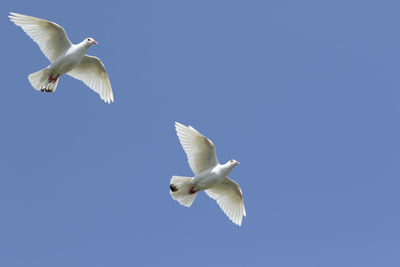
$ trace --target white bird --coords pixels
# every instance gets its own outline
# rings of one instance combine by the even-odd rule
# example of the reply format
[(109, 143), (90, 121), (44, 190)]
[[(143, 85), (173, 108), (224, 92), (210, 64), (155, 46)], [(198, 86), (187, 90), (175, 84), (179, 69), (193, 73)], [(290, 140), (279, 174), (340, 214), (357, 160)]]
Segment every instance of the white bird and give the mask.
[(175, 128), (181, 144), (187, 155), (189, 164), (194, 174), (194, 177), (173, 176), (170, 183), (170, 193), (173, 199), (177, 201), (183, 206), (190, 207), (195, 199), (197, 192), (204, 190), (208, 196), (216, 200), (219, 206), (232, 222), (240, 226), (242, 222), (242, 218), (246, 215), (241, 189), (238, 184), (227, 177), (231, 170), (240, 163), (233, 159), (224, 164), (219, 164), (216, 155), (216, 151), (213, 142), (204, 136), (191, 126), (186, 126), (175, 121)]
[(27, 35), (33, 39), (37, 44), (46, 57), (50, 60), (51, 64), (45, 68), (28, 76), (29, 81), (34, 88), (43, 92), (55, 92), (59, 78), (62, 74), (67, 74), (77, 79), (82, 81), (93, 90), (100, 95), (101, 99), (108, 103), (113, 102), (114, 100), (111, 84), (104, 65), (98, 57), (89, 56), (84, 54), (90, 46), (97, 43), (93, 38), (86, 38), (78, 44), (71, 43), (62, 27), (53, 22), (21, 14), (10, 12), (10, 20), (23, 29)]

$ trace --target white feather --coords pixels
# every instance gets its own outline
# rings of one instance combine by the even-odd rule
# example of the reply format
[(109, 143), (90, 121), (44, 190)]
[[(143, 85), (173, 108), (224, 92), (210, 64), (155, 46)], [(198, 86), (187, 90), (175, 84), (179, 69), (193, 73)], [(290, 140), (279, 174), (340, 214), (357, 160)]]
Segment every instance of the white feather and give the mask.
[(80, 80), (86, 84), (90, 88), (100, 95), (101, 99), (108, 103), (113, 102), (114, 98), (110, 81), (108, 76), (104, 64), (97, 57), (89, 56), (85, 55), (81, 62), (74, 69), (67, 73), (67, 74), (76, 79)]
[(47, 58), (51, 61), (51, 65), (43, 70), (30, 75), (29, 80), (31, 84), (35, 89), (44, 91), (53, 92), (57, 86), (59, 77), (66, 73), (75, 78), (82, 81), (93, 90), (98, 93), (105, 102), (110, 103), (114, 101), (114, 98), (110, 81), (103, 63), (96, 57), (85, 55), (85, 53), (89, 47), (97, 42), (90, 38), (88, 38), (78, 44), (72, 44), (69, 40), (63, 28), (55, 23), (45, 20), (29, 16), (11, 12), (9, 17), (11, 21), (22, 28), (38, 45)]
[(46, 20), (29, 16), (11, 12), (10, 13), (9, 19), (25, 31), (28, 36), (32, 38), (34, 42), (36, 42), (44, 54), (51, 62), (67, 51), (72, 45), (65, 32), (63, 28), (57, 24)]
[(174, 176), (171, 180), (170, 188), (172, 197), (183, 205), (189, 207), (192, 203), (198, 191), (204, 190), (211, 198), (215, 199), (222, 210), (228, 216), (231, 221), (240, 226), (243, 218), (246, 214), (241, 190), (238, 184), (226, 177), (235, 166), (239, 164), (236, 160), (231, 160), (224, 164), (219, 164), (217, 160), (215, 148), (213, 142), (204, 136), (191, 126), (186, 126), (177, 122), (175, 124), (176, 131), (182, 146), (186, 152), (189, 164), (195, 175), (194, 178)]
[(187, 155), (188, 161), (191, 168), (195, 175), (199, 174), (205, 170), (209, 169), (218, 165), (215, 148), (211, 140), (210, 140), (198, 132), (197, 130), (190, 126), (186, 126), (180, 123), (175, 122), (175, 127), (181, 144), (185, 151)]
[(225, 214), (237, 225), (241, 226), (243, 216), (246, 216), (246, 213), (241, 190), (238, 184), (227, 177), (221, 184), (212, 187), (206, 190), (205, 191), (208, 196), (216, 200), (218, 204)]

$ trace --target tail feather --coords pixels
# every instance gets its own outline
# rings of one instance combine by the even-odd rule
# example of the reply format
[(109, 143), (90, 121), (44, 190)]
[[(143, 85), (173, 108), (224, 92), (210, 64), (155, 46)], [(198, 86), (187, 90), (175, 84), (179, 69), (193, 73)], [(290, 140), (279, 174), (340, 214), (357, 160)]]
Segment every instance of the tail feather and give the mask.
[(191, 206), (197, 194), (198, 193), (190, 194), (189, 192), (192, 186), (192, 178), (188, 177), (178, 176), (174, 176), (171, 178), (170, 187), (170, 193), (173, 199), (177, 201), (182, 205), (187, 207)]
[(39, 90), (43, 92), (53, 92), (56, 90), (58, 83), (58, 78), (54, 81), (50, 81), (49, 76), (50, 78), (50, 68), (48, 67), (46, 68), (41, 70), (37, 72), (30, 74), (28, 77), (30, 84), (37, 90)]

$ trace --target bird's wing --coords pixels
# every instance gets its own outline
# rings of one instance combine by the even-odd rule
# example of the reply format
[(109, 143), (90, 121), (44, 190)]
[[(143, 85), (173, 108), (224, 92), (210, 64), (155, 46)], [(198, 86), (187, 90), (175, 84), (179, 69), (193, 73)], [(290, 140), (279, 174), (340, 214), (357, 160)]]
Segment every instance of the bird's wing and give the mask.
[(187, 155), (188, 161), (191, 168), (195, 175), (199, 174), (203, 171), (216, 166), (218, 163), (216, 156), (215, 148), (213, 142), (198, 132), (197, 130), (190, 126), (186, 126), (177, 122), (175, 122), (176, 131), (182, 146)]
[(241, 190), (238, 184), (232, 180), (226, 177), (224, 181), (220, 184), (206, 190), (205, 191), (208, 196), (216, 200), (218, 204), (223, 211), (229, 218), (232, 222), (240, 226), (241, 225), (243, 216), (246, 216), (246, 213)]
[(101, 99), (108, 103), (114, 102), (114, 98), (110, 81), (104, 65), (99, 58), (91, 56), (85, 55), (80, 64), (73, 69), (69, 72), (67, 74), (76, 79), (80, 80), (86, 84), (90, 88), (100, 95)]
[(62, 27), (53, 22), (29, 16), (16, 13), (10, 12), (10, 20), (23, 29), (29, 37), (30, 37), (37, 43), (41, 50), (48, 59), (52, 62), (58, 57), (71, 47), (71, 43)]

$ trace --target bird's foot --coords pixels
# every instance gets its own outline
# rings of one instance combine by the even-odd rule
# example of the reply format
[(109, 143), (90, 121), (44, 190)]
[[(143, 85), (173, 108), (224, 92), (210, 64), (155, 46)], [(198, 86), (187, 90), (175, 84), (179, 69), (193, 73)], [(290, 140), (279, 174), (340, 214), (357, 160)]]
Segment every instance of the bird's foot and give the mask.
[(48, 81), (50, 83), (55, 83), (57, 80), (59, 76), (59, 74), (57, 74), (54, 78), (53, 73), (54, 75), (54, 71), (53, 69), (49, 76)]
[(53, 76), (54, 70), (51, 70), (50, 73), (48, 80), (49, 83), (51, 83), (53, 79)]
[(200, 190), (195, 190), (194, 187), (194, 185), (190, 188), (189, 193), (190, 194), (194, 194), (198, 192)]

